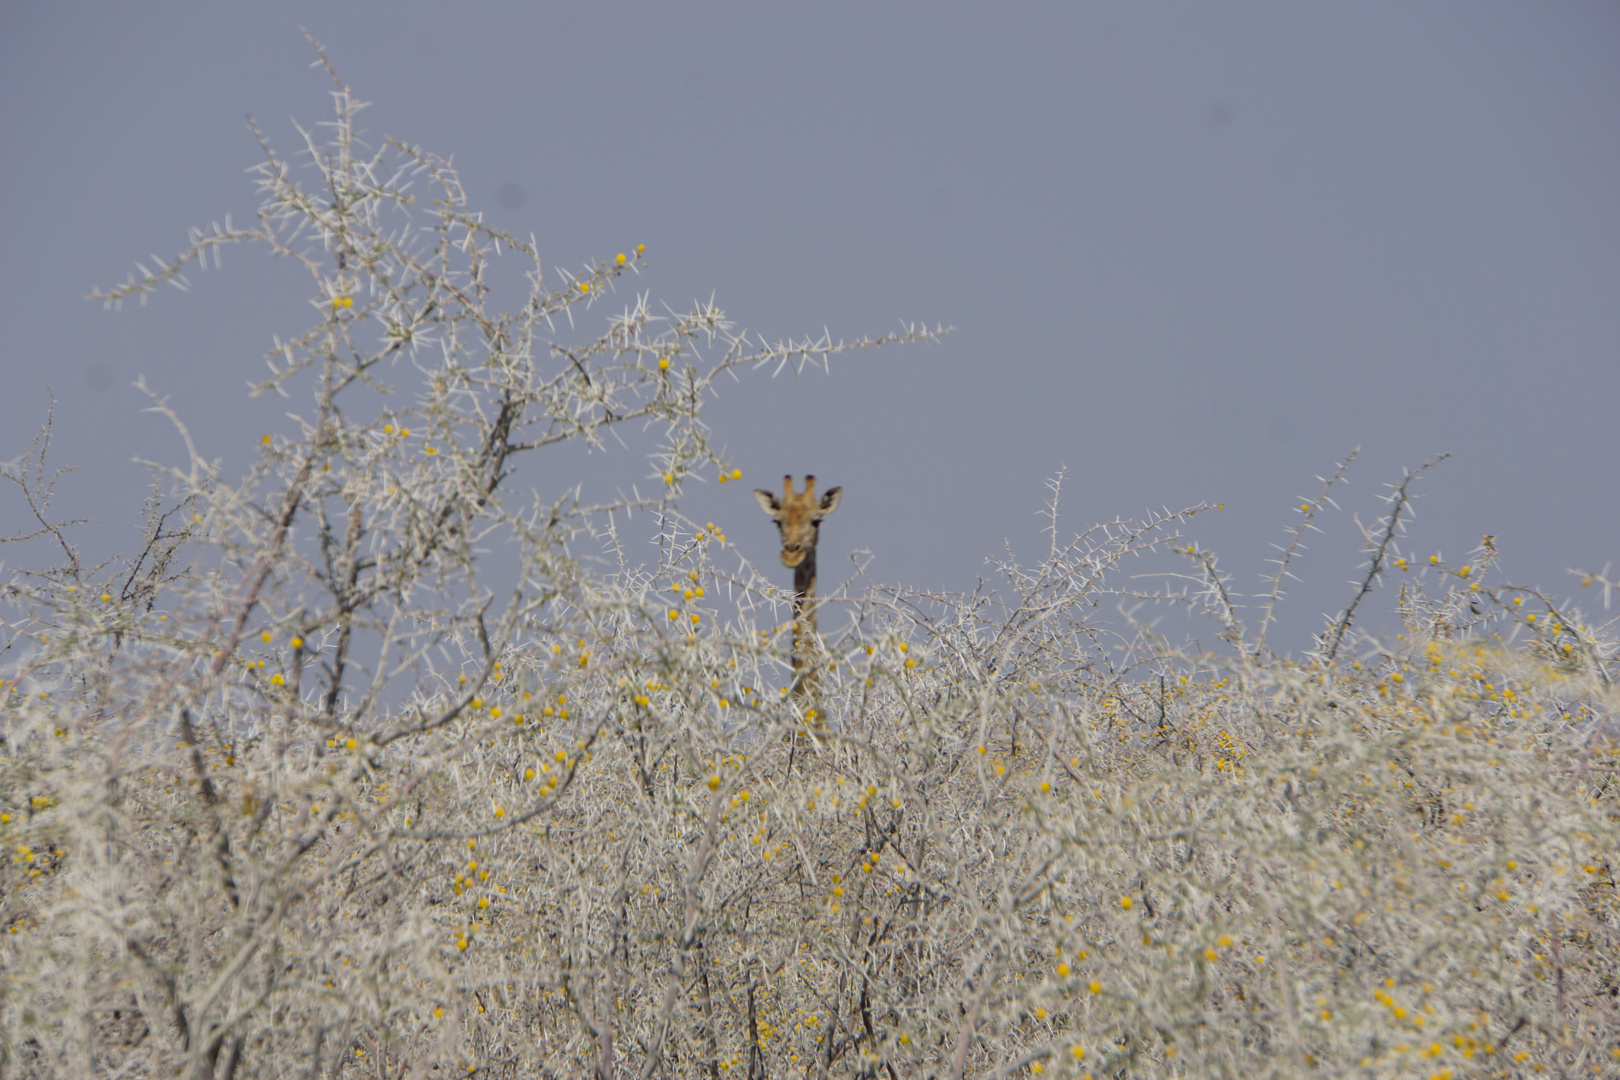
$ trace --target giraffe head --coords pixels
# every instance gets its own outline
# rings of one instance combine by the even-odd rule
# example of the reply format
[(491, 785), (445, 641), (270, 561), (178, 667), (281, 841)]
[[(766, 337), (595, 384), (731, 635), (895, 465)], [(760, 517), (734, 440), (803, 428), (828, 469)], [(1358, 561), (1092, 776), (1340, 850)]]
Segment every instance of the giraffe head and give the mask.
[(837, 509), (841, 496), (841, 487), (831, 488), (818, 499), (814, 494), (815, 476), (806, 475), (803, 493), (794, 493), (792, 476), (784, 477), (784, 493), (781, 497), (762, 489), (755, 490), (755, 495), (763, 511), (777, 523), (782, 540), (781, 561), (787, 567), (796, 568), (809, 556), (813, 557), (819, 536), (820, 520)]

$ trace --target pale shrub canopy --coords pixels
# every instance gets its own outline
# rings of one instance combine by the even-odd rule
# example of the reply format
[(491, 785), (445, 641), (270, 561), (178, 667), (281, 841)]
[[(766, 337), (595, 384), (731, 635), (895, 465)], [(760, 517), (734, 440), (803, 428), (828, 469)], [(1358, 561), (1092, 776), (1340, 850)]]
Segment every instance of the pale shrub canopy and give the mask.
[[(61, 565), (11, 580), (4, 672), (3, 1071), (16, 1076), (1028, 1076), (1585, 1075), (1618, 1069), (1614, 640), (1549, 597), (1495, 582), (1489, 543), (1469, 567), (1407, 562), (1398, 547), (1410, 476), (1369, 548), (1368, 589), (1395, 576), (1407, 633), (1387, 647), (1354, 633), (1354, 601), (1305, 663), (1273, 656), (1263, 638), (1298, 541), (1329, 493), (1307, 505), (1251, 632), (1213, 558), (1176, 534), (1202, 507), (1062, 538), (1054, 483), (1050, 552), (1035, 568), (1003, 563), (1004, 592), (940, 597), (875, 586), (827, 598), (820, 725), (786, 696), (785, 595), (735, 554), (721, 529), (682, 518), (677, 496), (693, 474), (734, 476), (700, 417), (719, 374), (760, 365), (815, 364), (841, 349), (935, 337), (921, 327), (883, 339), (766, 344), (734, 330), (716, 308), (659, 316), (641, 295), (594, 338), (573, 331), (582, 314), (642, 266), (640, 249), (569, 275), (542, 268), (535, 248), (483, 226), (444, 161), (401, 143), (365, 152), (352, 126), (358, 106), (340, 84), (328, 143), (308, 142), (309, 174), (268, 155), (257, 224), (199, 231), (182, 257), (104, 295), (141, 297), (232, 242), (265, 243), (309, 272), (316, 325), (278, 347), (262, 389), (308, 403), (296, 432), (267, 442), (252, 475), (233, 487), (200, 452), (162, 477), (140, 557), (91, 569), (49, 517), (42, 445), (9, 473), (61, 550)], [(526, 454), (623, 426), (655, 432), (653, 496), (592, 508), (560, 490), (530, 498), (508, 478)], [(1148, 601), (1181, 604), (1214, 620), (1220, 653), (1178, 651), (1133, 616)], [(496, 256), (525, 262), (529, 293), (513, 315), (490, 312)], [(1121, 564), (1139, 558), (1191, 566), (1182, 583), (1154, 593)]]

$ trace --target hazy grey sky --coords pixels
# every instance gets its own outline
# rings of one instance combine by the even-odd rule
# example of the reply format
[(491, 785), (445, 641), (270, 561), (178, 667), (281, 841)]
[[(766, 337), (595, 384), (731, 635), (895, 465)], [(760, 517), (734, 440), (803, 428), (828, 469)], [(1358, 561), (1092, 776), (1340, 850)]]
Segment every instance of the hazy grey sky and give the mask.
[[(420, 4), (4, 4), (0, 16), (0, 460), (20, 452), (56, 392), (56, 461), (81, 466), (62, 486), (62, 509), (98, 520), (82, 539), (95, 552), (131, 547), (145, 479), (133, 456), (179, 460), (180, 444), (129, 385), (139, 375), (172, 397), (206, 451), (241, 467), (288, 406), (245, 397), (272, 336), (306, 326), (305, 278), (252, 248), (226, 254), (226, 271), (113, 315), (82, 297), (123, 279), (136, 259), (178, 252), (188, 226), (253, 213), (251, 112), (284, 153), (296, 148), (291, 123), (325, 120), (329, 88), (298, 28), (307, 26), (369, 109), (365, 127), (453, 157), (474, 200), (502, 227), (536, 236), (551, 265), (575, 265), (645, 243), (653, 271), (632, 284), (678, 307), (711, 295), (737, 321), (768, 336), (881, 333), (913, 319), (959, 327), (943, 346), (857, 355), (802, 380), (754, 376), (729, 389), (709, 416), (746, 483), (692, 488), (686, 511), (724, 524), (750, 557), (769, 566), (776, 538), (747, 491), (810, 470), (846, 494), (823, 533), (822, 578), (842, 577), (850, 549), (870, 548), (880, 580), (967, 589), (1004, 542), (1038, 556), (1044, 479), (1067, 464), (1069, 526), (1204, 500), (1226, 504), (1192, 531), (1250, 591), (1319, 475), (1356, 443), (1365, 449), (1283, 609), (1284, 643), (1297, 648), (1348, 595), (1362, 522), (1378, 516), (1383, 484), (1442, 449), (1457, 455), (1425, 481), (1411, 547), (1459, 556), (1493, 532), (1513, 580), (1574, 592), (1565, 567), (1620, 561), (1620, 432), (1620, 6), (1547, 4)], [(582, 477), (600, 493), (646, 481), (640, 450), (527, 463), (521, 481), (551, 490)], [(23, 524), (19, 500), (0, 492), (0, 528)]]

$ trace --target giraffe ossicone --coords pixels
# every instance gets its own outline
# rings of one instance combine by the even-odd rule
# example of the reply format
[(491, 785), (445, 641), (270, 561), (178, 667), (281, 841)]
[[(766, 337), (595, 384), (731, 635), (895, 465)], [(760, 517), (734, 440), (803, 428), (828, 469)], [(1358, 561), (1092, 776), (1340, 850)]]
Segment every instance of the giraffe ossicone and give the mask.
[(816, 651), (816, 552), (821, 521), (836, 510), (841, 498), (841, 487), (831, 488), (818, 498), (815, 494), (815, 476), (806, 474), (803, 492), (795, 492), (793, 476), (784, 476), (783, 496), (759, 488), (754, 493), (762, 510), (777, 524), (781, 539), (781, 562), (794, 570), (794, 623), (792, 663), (794, 671), (793, 694), (800, 699), (813, 699), (816, 668), (812, 662)]

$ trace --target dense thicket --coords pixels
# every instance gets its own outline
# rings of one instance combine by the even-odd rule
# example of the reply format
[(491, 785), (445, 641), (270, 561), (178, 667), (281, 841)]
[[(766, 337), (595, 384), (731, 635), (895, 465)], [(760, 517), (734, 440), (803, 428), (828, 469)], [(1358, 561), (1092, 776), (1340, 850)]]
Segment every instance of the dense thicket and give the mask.
[[(196, 232), (186, 252), (104, 296), (143, 296), (234, 242), (262, 243), (307, 273), (315, 324), (277, 347), (261, 390), (306, 403), (293, 431), (266, 439), (252, 474), (233, 484), (202, 453), (160, 474), (144, 550), (130, 560), (89, 568), (49, 512), (42, 442), (8, 474), (61, 559), (7, 583), (0, 760), (1, 1071), (10, 1076), (1096, 1076), (1145, 1077), (1587, 1075), (1619, 1070), (1615, 640), (1549, 596), (1497, 582), (1488, 542), (1465, 567), (1401, 555), (1411, 478), (1394, 489), (1362, 575), (1369, 589), (1396, 580), (1406, 632), (1392, 643), (1356, 635), (1356, 597), (1302, 662), (1269, 652), (1264, 636), (1295, 545), (1247, 626), (1214, 559), (1177, 533), (1201, 507), (1063, 537), (1054, 483), (1050, 550), (1038, 566), (1002, 565), (1002, 591), (947, 597), (877, 586), (828, 598), (818, 724), (788, 695), (784, 595), (733, 553), (722, 527), (683, 518), (679, 493), (693, 476), (735, 478), (700, 418), (719, 375), (757, 365), (816, 364), (836, 350), (935, 337), (925, 328), (870, 341), (764, 343), (734, 329), (714, 307), (661, 316), (640, 296), (594, 337), (574, 331), (594, 302), (643, 266), (639, 248), (571, 274), (543, 267), (533, 246), (484, 226), (444, 161), (399, 141), (364, 151), (341, 83), (328, 142), (307, 139), (308, 171), (266, 151), (257, 222)], [(597, 507), (514, 483), (515, 463), (625, 424), (655, 432), (653, 495)], [(1192, 653), (1154, 636), (1132, 613), (1152, 599), (1213, 619), (1221, 649)], [(490, 310), (495, 256), (524, 263), (529, 292), (514, 313)], [(1149, 590), (1122, 565), (1141, 556), (1178, 567), (1170, 589)], [(653, 563), (625, 550), (627, 534), (658, 539)], [(1330, 494), (1304, 505), (1294, 545)]]

